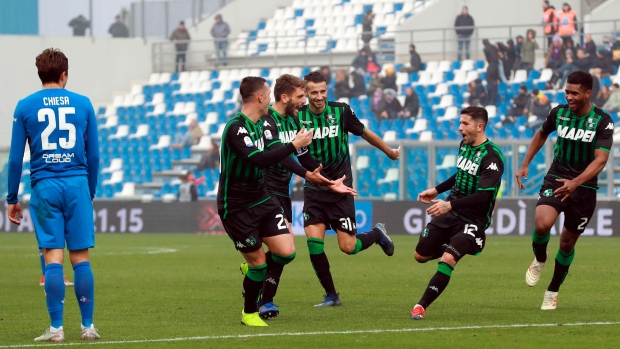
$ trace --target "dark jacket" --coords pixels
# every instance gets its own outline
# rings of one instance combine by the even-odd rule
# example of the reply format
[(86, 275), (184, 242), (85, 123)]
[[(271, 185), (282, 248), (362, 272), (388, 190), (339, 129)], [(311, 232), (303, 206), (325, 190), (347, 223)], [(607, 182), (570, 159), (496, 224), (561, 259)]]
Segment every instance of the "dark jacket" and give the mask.
[(349, 86), (348, 75), (344, 80), (335, 83), (334, 88), (334, 96), (336, 99), (343, 98), (348, 98), (350, 94), (350, 90)]
[(384, 112), (384, 111), (388, 113), (388, 118), (391, 119), (398, 117), (398, 112), (402, 111), (402, 107), (399, 101), (395, 96), (390, 103), (386, 100), (385, 95), (381, 101), (380, 112)]
[(410, 51), (410, 63), (411, 67), (410, 72), (417, 72), (421, 70), (421, 59), (419, 55), (416, 51), (412, 51), (411, 53)]
[(396, 91), (398, 91), (398, 89), (396, 83), (396, 76), (395, 74), (393, 75), (386, 75), (385, 77), (381, 78), (381, 83), (383, 84), (383, 88), (386, 89), (392, 89)]
[(486, 80), (496, 81), (500, 79), (499, 74), (499, 58), (498, 49), (494, 45), (490, 44), (489, 39), (484, 39), (483, 41), (485, 57), (488, 63), (488, 66), (486, 74)]
[[(190, 40), (190, 36), (188, 31), (186, 30), (188, 29), (182, 29), (176, 28), (178, 29), (174, 30), (170, 38), (172, 40), (182, 41), (186, 41)], [(186, 42), (182, 42), (184, 43), (176, 43), (176, 50), (179, 51), (186, 51), (189, 44)]]
[(349, 97), (354, 98), (358, 97), (362, 95), (366, 94), (365, 78), (361, 75), (356, 72), (352, 72), (350, 75), (350, 79), (351, 79), (353, 83), (353, 87), (351, 88), (350, 89), (350, 93)]
[(129, 32), (127, 27), (124, 23), (120, 22), (114, 22), (110, 27), (108, 31), (112, 36), (113, 37), (129, 37)]
[(86, 29), (90, 27), (90, 21), (86, 20), (87, 19), (81, 16), (72, 19), (68, 24), (69, 26), (73, 28), (73, 35), (76, 36), (84, 36), (85, 34)]
[[(454, 24), (455, 30), (457, 35), (465, 35), (470, 36), (473, 34), (474, 30), (474, 21), (473, 17), (468, 14), (466, 15), (460, 14), (462, 15), (457, 16)], [(465, 27), (466, 28), (461, 28), (461, 27)]]
[(358, 54), (354, 59), (351, 65), (353, 68), (357, 69), (361, 68), (365, 71), (367, 70), (368, 60), (368, 56), (366, 55)]
[(419, 99), (417, 93), (414, 91), (412, 95), (408, 96), (406, 96), (403, 108), (409, 111), (410, 112), (412, 117), (416, 117), (418, 115), (419, 109)]
[(524, 109), (528, 107), (530, 104), (530, 95), (527, 93), (524, 94), (520, 93), (513, 100), (513, 106), (511, 110), (511, 116), (521, 116), (525, 114)]

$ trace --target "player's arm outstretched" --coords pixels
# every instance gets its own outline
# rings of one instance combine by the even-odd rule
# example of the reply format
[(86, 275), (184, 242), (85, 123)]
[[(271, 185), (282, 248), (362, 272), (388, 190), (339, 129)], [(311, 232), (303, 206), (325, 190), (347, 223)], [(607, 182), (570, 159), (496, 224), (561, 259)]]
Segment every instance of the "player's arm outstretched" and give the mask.
[(392, 148), (383, 141), (379, 136), (369, 129), (365, 128), (361, 136), (364, 139), (370, 144), (377, 148), (383, 152), (392, 160), (398, 160), (400, 157), (401, 148), (400, 146), (396, 149)]
[(549, 134), (555, 130), (555, 124), (558, 107), (554, 107), (549, 113), (544, 123), (534, 136), (528, 148), (520, 168), (519, 169), (516, 174), (516, 179), (521, 191), (526, 188), (522, 181), (522, 177), (527, 180), (529, 172), (528, 166), (534, 157), (543, 146), (548, 138)]
[(307, 146), (312, 142), (313, 130), (306, 130), (302, 128), (293, 141), (285, 146), (271, 151), (263, 152), (252, 144), (246, 132), (240, 132), (240, 125), (234, 125), (228, 128), (227, 134), (231, 147), (246, 158), (255, 166), (261, 169), (267, 168), (279, 162), (296, 150)]
[(26, 132), (20, 110), (20, 106), (19, 103), (15, 110), (13, 120), (13, 125), (11, 143), (8, 165), (8, 190), (7, 201), (8, 205), (7, 210), (8, 218), (13, 224), (20, 225), (20, 218), (24, 218), (21, 207), (18, 201), (18, 196), (19, 184), (21, 179), (23, 159), (26, 141)]

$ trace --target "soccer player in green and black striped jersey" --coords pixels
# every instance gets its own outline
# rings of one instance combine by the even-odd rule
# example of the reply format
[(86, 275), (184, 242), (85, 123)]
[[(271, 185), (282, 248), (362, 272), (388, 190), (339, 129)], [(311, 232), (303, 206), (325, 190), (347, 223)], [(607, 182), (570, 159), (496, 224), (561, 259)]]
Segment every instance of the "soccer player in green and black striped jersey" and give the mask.
[[(264, 131), (265, 145), (270, 152), (291, 143), (300, 129), (297, 117), (298, 108), (305, 104), (305, 81), (289, 74), (284, 74), (277, 79), (274, 88), (275, 103), (269, 107), (268, 114), (262, 117)], [(311, 158), (307, 148), (301, 148), (296, 153), (300, 163), (295, 162), (292, 154), (280, 162), (265, 169), (264, 176), (268, 192), (279, 201), (288, 222), (292, 222), (292, 206), (289, 191), (289, 185), (293, 173), (316, 185), (324, 185), (337, 193), (356, 195), (355, 191), (343, 184), (344, 177), (333, 181), (327, 179), (320, 174), (322, 167), (315, 160)], [(264, 319), (276, 317), (279, 313), (279, 307), (273, 302), (284, 266), (270, 269), (266, 274), (260, 299), (258, 303), (259, 316)], [(265, 254), (268, 261), (271, 257), (271, 250)], [(242, 265), (242, 271), (247, 268)]]
[[(244, 77), (239, 88), (243, 103), (241, 111), (227, 123), (222, 135), (221, 150), (221, 172), (217, 197), (218, 212), (227, 233), (248, 264), (248, 270), (244, 278), (243, 287), (246, 296), (241, 321), (248, 326), (268, 326), (259, 316), (256, 303), (267, 270), (287, 264), (295, 258), (295, 250), (293, 237), (278, 201), (269, 194), (264, 182), (263, 169), (280, 161), (296, 150), (307, 146), (311, 142), (312, 132), (302, 129), (292, 142), (281, 148), (268, 152), (264, 152), (263, 124), (260, 116), (266, 115), (270, 100), (270, 89), (265, 80), (259, 77)], [(262, 246), (264, 242), (272, 253), (272, 257), (268, 261)]]
[[(437, 269), (422, 297), (411, 311), (411, 318), (415, 320), (424, 319), (426, 309), (435, 301), (448, 285), (455, 266), (461, 258), (468, 254), (477, 255), (482, 252), (486, 241), (485, 229), (489, 226), (504, 169), (504, 158), (498, 147), (487, 139), (485, 131), (488, 120), (488, 112), (482, 107), (469, 107), (461, 110), (459, 131), (463, 137), (459, 150), (456, 173), (444, 182), (419, 194), (418, 200), (427, 204), (434, 203), (426, 212), (433, 217), (421, 235), (415, 253), (415, 258), (420, 264), (436, 258), (441, 258)], [(446, 200), (435, 200), (437, 195), (450, 189), (450, 194)]]
[(546, 175), (540, 191), (535, 214), (535, 229), (532, 234), (535, 258), (526, 273), (526, 284), (533, 287), (538, 281), (547, 259), (547, 245), (550, 238), (550, 231), (561, 212), (565, 213), (565, 220), (560, 239), (560, 248), (556, 254), (554, 274), (544, 296), (541, 310), (552, 310), (556, 308), (558, 291), (565, 278), (574, 257), (574, 247), (580, 235), (584, 231), (594, 212), (596, 204), (597, 175), (605, 168), (613, 142), (614, 123), (610, 116), (601, 109), (591, 104), (590, 98), (593, 82), (592, 76), (586, 72), (576, 71), (568, 76), (565, 91), (568, 104), (562, 104), (552, 109), (542, 126), (534, 136), (516, 176), (520, 189), (524, 189), (521, 177), (527, 178), (529, 164), (553, 131), (557, 132), (557, 140), (555, 145), (553, 162)]
[[(367, 233), (357, 234), (353, 196), (331, 192), (325, 188), (306, 182), (304, 193), (304, 228), (312, 264), (326, 294), (322, 303), (315, 305), (319, 307), (341, 305), (341, 301), (333, 283), (329, 262), (324, 252), (324, 238), (326, 230), (330, 227), (336, 231), (340, 250), (348, 254), (355, 254), (377, 243), (389, 257), (394, 253), (394, 244), (388, 236), (382, 223), (377, 224), (374, 229)], [(345, 177), (345, 186), (352, 186), (352, 176), (348, 142), (348, 133), (360, 136), (368, 142), (382, 151), (392, 160), (397, 160), (400, 155), (400, 148), (392, 149), (380, 138), (362, 124), (347, 104), (327, 101), (327, 85), (324, 77), (316, 70), (304, 76), (309, 105), (299, 110), (299, 118), (301, 126), (314, 130), (314, 139), (308, 148), (311, 156), (323, 165), (323, 174), (330, 179)]]

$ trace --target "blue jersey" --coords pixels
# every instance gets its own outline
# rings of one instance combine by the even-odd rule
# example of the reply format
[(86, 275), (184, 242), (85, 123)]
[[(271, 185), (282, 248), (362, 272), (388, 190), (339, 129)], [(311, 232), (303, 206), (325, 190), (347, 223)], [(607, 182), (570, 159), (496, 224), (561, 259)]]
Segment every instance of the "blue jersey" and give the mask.
[(59, 88), (41, 90), (25, 98), (18, 103), (14, 113), (11, 145), (9, 157), (8, 190), (7, 201), (10, 205), (18, 202), (17, 196), (22, 170), (22, 165), (26, 141), (30, 148), (30, 172), (32, 188), (41, 179), (57, 177), (87, 176), (91, 199), (94, 198), (96, 188), (99, 162), (99, 155), (96, 118), (92, 104), (87, 97)]

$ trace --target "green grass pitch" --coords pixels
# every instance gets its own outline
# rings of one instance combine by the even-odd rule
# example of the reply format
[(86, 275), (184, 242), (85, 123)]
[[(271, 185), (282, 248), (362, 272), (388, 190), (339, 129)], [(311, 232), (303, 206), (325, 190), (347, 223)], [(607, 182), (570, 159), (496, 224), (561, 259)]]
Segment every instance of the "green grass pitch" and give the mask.
[[(348, 347), (393, 348), (617, 348), (620, 340), (620, 297), (617, 267), (620, 238), (582, 238), (577, 245), (575, 259), (559, 295), (557, 311), (541, 311), (540, 307), (545, 289), (553, 273), (553, 259), (558, 247), (558, 237), (552, 238), (549, 245), (549, 262), (538, 285), (531, 288), (524, 283), (524, 275), (533, 257), (530, 238), (489, 236), (484, 252), (478, 257), (467, 256), (456, 267), (448, 288), (427, 311), (427, 318), (422, 321), (409, 320), (409, 312), (420, 297), (437, 266), (436, 260), (422, 265), (414, 262), (413, 255), (417, 236), (395, 236), (396, 251), (394, 257), (386, 257), (377, 245), (352, 257), (339, 252), (335, 237), (326, 238), (326, 251), (330, 260), (335, 283), (343, 302), (343, 307), (318, 309), (312, 306), (321, 301), (323, 291), (311, 267), (304, 238), (297, 238), (297, 259), (285, 268), (276, 302), (281, 308), (280, 317), (269, 321), (268, 328), (248, 328), (240, 324), (242, 277), (238, 269), (242, 259), (226, 236), (166, 234), (97, 235), (97, 246), (91, 253), (96, 285), (95, 323), (102, 337), (99, 348), (341, 348)], [(32, 341), (49, 325), (42, 286), (38, 286), (40, 272), (35, 237), (31, 234), (0, 234), (0, 349), (59, 345)], [(79, 312), (72, 288), (67, 288), (64, 320), (67, 343), (76, 346), (92, 344), (79, 340)], [(74, 275), (66, 258), (65, 273), (72, 280)]]

